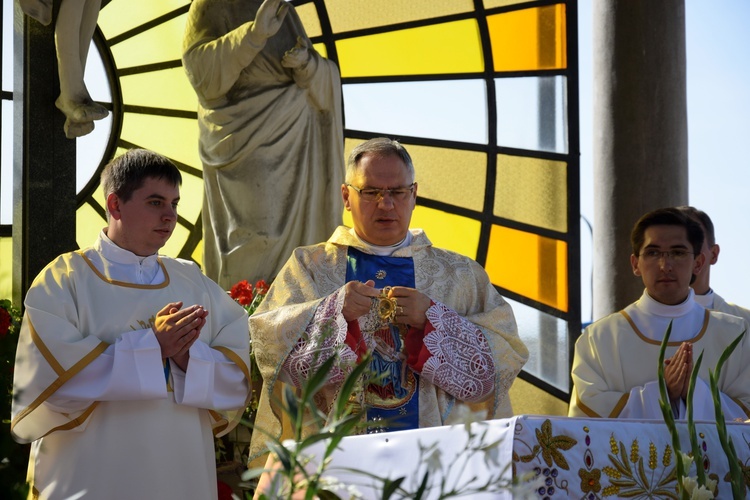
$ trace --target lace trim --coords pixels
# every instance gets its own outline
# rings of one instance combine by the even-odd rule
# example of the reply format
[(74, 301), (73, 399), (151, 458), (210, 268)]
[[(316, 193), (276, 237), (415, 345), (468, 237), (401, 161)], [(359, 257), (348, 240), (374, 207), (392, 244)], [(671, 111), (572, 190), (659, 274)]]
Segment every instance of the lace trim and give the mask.
[(424, 337), (424, 344), (432, 356), (425, 363), (422, 372), (422, 376), (458, 399), (467, 402), (480, 401), (492, 393), (495, 379), (495, 368), (490, 347), (484, 334), (473, 324), (443, 304), (437, 302), (427, 310), (427, 318), (436, 329)]

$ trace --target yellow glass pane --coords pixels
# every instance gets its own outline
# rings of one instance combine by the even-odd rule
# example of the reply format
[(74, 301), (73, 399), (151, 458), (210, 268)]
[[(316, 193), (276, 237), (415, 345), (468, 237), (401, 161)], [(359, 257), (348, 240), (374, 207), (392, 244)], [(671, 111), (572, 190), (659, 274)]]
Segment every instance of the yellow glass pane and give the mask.
[(166, 255), (170, 257), (177, 257), (185, 244), (189, 235), (189, 231), (184, 227), (178, 224), (175, 228), (168, 242), (159, 250), (159, 254)]
[(196, 247), (191, 255), (191, 257), (198, 265), (202, 267), (202, 263), (203, 249), (202, 238), (201, 240), (196, 246)]
[(12, 295), (12, 237), (0, 237), (0, 299), (10, 299)]
[(178, 207), (178, 215), (193, 223), (196, 222), (201, 212), (203, 196), (203, 182), (201, 178), (192, 175), (185, 172), (181, 172), (182, 176), (182, 184), (180, 188), (180, 201)]
[(195, 112), (198, 107), (197, 97), (182, 68), (173, 68), (165, 70), (131, 75), (120, 78), (123, 100), (124, 104)]
[(322, 36), (322, 31), (316, 7), (314, 3), (309, 3), (295, 8), (296, 11), (305, 29), (307, 36), (311, 38), (319, 36)]
[(460, 21), (342, 40), (337, 42), (337, 49), (342, 77), (430, 74), (481, 72), (484, 68), (478, 28), (474, 19)]
[(119, 69), (167, 61), (180, 60), (182, 55), (182, 48), (181, 43), (187, 19), (187, 13), (176, 18), (145, 31), (112, 46), (111, 50), (117, 66)]
[(327, 58), (328, 57), (326, 45), (322, 43), (315, 43), (317, 44), (313, 44), (313, 48), (323, 57)]
[(497, 155), (497, 176), (495, 192), (494, 214), (501, 217), (561, 232), (567, 232), (567, 166), (565, 162), (503, 155)]
[[(415, 167), (416, 179), (418, 183), (418, 196), (482, 212), (486, 179), (486, 157), (484, 153), (423, 146), (403, 143), (410, 154)], [(344, 147), (346, 159), (356, 146), (365, 141), (346, 138)]]
[(121, 34), (186, 5), (190, 4), (190, 0), (113, 0), (101, 9), (98, 19), (98, 25), (108, 39)]
[(499, 286), (562, 311), (568, 312), (567, 274), (567, 244), (563, 241), (548, 238), (517, 230), (499, 226), (492, 226), (487, 261), (485, 267), (493, 283)]
[(197, 168), (201, 165), (198, 148), (198, 126), (196, 120), (156, 115), (149, 115), (134, 113), (124, 113), (121, 139), (141, 147), (155, 151), (175, 160)]
[(495, 71), (515, 71), (565, 68), (567, 64), (566, 58), (565, 5), (559, 4), (549, 6), (520, 10), (489, 16), (487, 18), (491, 41)]
[(411, 156), (414, 164), (418, 183), (418, 195), (434, 200), (481, 212), (483, 208), (485, 189), (487, 160), (485, 153), (404, 144)]
[[(410, 227), (423, 229), (429, 238), (436, 247), (447, 249), (475, 259), (478, 246), (481, 225), (479, 221), (474, 220), (421, 206), (417, 206), (413, 212)], [(344, 210), (343, 224), (348, 227), (353, 227), (351, 212)]]
[(450, 250), (475, 259), (477, 251), (481, 227), (481, 223), (479, 221), (417, 205), (413, 213), (410, 227), (423, 229), (434, 246)]
[(484, 5), (485, 9), (490, 9), (490, 8), (507, 6), (512, 5), (528, 2), (532, 0), (484, 0)]
[(107, 221), (99, 215), (89, 203), (84, 203), (76, 212), (76, 240), (80, 248), (86, 248), (93, 245), (102, 229), (107, 226)]
[(358, 1), (346, 0), (325, 0), (326, 5), (333, 32), (336, 33), (378, 26), (382, 26), (473, 11), (474, 7), (472, 0), (450, 0), (446, 1), (426, 0), (362, 0)]

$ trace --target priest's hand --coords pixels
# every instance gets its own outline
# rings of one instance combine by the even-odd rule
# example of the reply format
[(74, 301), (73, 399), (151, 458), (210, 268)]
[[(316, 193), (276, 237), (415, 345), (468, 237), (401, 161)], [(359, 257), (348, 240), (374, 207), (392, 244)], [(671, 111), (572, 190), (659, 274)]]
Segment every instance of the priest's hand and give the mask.
[(250, 31), (250, 36), (253, 42), (257, 45), (264, 43), (269, 38), (273, 36), (278, 32), (289, 9), (289, 5), (283, 0), (264, 0), (256, 14), (255, 19)]
[(165, 305), (156, 315), (152, 329), (160, 345), (163, 359), (172, 358), (183, 371), (187, 370), (188, 350), (199, 337), (200, 331), (205, 324), (208, 313), (202, 306), (195, 305), (182, 309), (183, 302), (176, 302)]
[(351, 281), (346, 284), (343, 289), (344, 293), (344, 301), (342, 311), (343, 316), (347, 322), (352, 321), (368, 313), (372, 304), (372, 299), (378, 297), (380, 290), (375, 288), (373, 280), (369, 280), (365, 283), (355, 281)]
[(398, 286), (390, 288), (389, 297), (397, 299), (396, 314), (396, 322), (404, 324), (423, 330), (427, 321), (426, 312), (430, 306), (431, 302), (430, 298), (426, 295), (413, 288)]
[(673, 356), (665, 361), (664, 376), (670, 400), (686, 399), (693, 364), (692, 349), (692, 344), (684, 341)]

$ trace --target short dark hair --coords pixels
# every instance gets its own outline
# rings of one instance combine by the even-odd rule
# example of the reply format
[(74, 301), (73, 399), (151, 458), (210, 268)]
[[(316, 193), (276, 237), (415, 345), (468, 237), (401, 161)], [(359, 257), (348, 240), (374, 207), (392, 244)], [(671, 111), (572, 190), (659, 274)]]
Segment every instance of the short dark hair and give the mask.
[(704, 231), (704, 238), (706, 239), (709, 246), (715, 245), (715, 233), (714, 226), (711, 219), (705, 212), (694, 207), (685, 205), (685, 206), (676, 207), (701, 225)]
[(413, 181), (415, 176), (415, 172), (411, 156), (400, 142), (387, 138), (381, 137), (379, 138), (374, 138), (360, 144), (353, 149), (348, 158), (346, 168), (346, 177), (345, 181), (349, 184), (353, 180), (362, 157), (368, 154), (379, 157), (395, 156), (401, 159), (405, 165)]
[(115, 193), (122, 201), (127, 202), (136, 190), (142, 187), (147, 178), (165, 179), (174, 186), (181, 185), (182, 179), (179, 169), (168, 158), (158, 153), (143, 149), (131, 149), (110, 161), (102, 171), (100, 181), (106, 199), (111, 193)]
[(666, 208), (661, 208), (647, 213), (640, 218), (636, 223), (631, 233), (631, 242), (634, 256), (639, 256), (641, 250), (645, 239), (645, 232), (648, 227), (659, 225), (680, 226), (685, 228), (688, 240), (693, 248), (693, 253), (696, 255), (700, 254), (704, 238), (703, 231), (698, 223), (675, 206)]

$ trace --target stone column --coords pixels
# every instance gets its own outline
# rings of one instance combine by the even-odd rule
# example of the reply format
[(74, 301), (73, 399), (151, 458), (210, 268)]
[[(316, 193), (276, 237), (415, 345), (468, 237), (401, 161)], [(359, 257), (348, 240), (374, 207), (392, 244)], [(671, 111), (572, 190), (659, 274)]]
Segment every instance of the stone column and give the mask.
[(594, 320), (618, 310), (638, 298), (643, 290), (642, 281), (633, 275), (629, 259), (631, 253), (630, 232), (637, 219), (646, 212), (661, 207), (685, 204), (688, 199), (688, 160), (686, 85), (685, 13), (684, 0), (594, 0), (593, 5), (594, 95), (594, 275)]
[(63, 128), (65, 117), (53, 104), (60, 93), (54, 36), (54, 22), (59, 5), (56, 1), (52, 24), (45, 26), (24, 15), (16, 1), (14, 15), (14, 105), (13, 167), (14, 171), (13, 206), (13, 302), (19, 305), (34, 278), (44, 266), (61, 253), (76, 249), (76, 142), (65, 138)]

